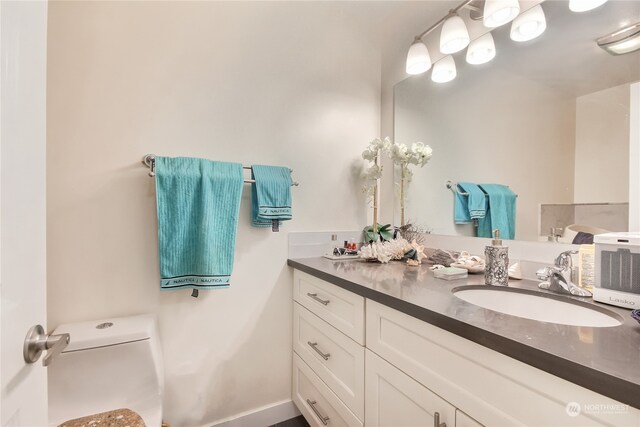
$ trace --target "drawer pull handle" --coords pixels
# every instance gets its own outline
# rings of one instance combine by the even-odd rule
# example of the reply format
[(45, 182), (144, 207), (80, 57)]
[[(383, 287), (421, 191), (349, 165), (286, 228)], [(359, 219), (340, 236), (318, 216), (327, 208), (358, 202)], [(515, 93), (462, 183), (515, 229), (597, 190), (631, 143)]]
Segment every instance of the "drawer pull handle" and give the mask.
[(325, 361), (329, 359), (330, 355), (329, 353), (324, 353), (320, 350), (319, 350), (317, 346), (318, 344), (319, 343), (315, 342), (308, 341), (308, 345), (314, 349)]
[(446, 423), (440, 423), (440, 414), (437, 412), (435, 412), (434, 415), (434, 427), (446, 427)]
[(313, 401), (308, 400), (310, 399), (306, 399), (306, 401), (309, 405), (316, 415), (324, 425), (328, 425), (328, 421), (331, 419), (327, 416), (323, 416), (315, 406), (317, 402), (315, 400)]
[(307, 296), (326, 306), (327, 305), (330, 303), (330, 300), (324, 300), (320, 299), (317, 295), (317, 293), (307, 293)]

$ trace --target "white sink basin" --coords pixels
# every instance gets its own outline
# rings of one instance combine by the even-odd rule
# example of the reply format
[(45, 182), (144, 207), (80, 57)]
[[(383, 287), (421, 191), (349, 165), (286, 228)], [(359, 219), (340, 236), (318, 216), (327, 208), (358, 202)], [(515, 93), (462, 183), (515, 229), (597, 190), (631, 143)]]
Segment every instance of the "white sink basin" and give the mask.
[(561, 296), (555, 296), (534, 291), (510, 288), (502, 288), (487, 286), (466, 286), (452, 289), (455, 296), (467, 302), (484, 308), (514, 316), (545, 322), (567, 325), (594, 327), (609, 327), (621, 325), (623, 321), (621, 317), (614, 312)]

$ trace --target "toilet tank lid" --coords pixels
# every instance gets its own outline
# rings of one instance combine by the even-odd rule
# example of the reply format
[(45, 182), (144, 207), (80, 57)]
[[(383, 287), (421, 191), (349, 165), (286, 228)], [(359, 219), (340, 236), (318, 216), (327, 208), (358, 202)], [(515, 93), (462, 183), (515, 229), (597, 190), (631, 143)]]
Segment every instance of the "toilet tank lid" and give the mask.
[(70, 342), (63, 352), (68, 352), (88, 349), (144, 340), (152, 337), (156, 332), (156, 326), (155, 318), (151, 315), (141, 315), (137, 316), (105, 319), (100, 320), (63, 324), (56, 328), (53, 334), (70, 333)]

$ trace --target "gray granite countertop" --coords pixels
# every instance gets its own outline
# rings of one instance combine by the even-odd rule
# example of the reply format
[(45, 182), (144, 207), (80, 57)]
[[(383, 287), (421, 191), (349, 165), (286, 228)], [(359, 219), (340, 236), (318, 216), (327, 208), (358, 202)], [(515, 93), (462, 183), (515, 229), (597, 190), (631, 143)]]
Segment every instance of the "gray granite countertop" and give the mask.
[[(578, 300), (619, 314), (624, 324), (614, 327), (580, 327), (542, 322), (500, 313), (473, 305), (458, 298), (450, 291), (456, 287), (468, 285), (483, 285), (483, 275), (471, 275), (466, 279), (447, 281), (436, 279), (426, 265), (411, 268), (402, 262), (393, 262), (384, 265), (359, 261), (333, 261), (319, 257), (287, 260), (290, 266), (367, 298), (388, 306), (535, 367), (636, 408), (640, 408), (640, 325), (630, 317), (630, 310), (593, 302), (591, 299), (564, 297)], [(538, 282), (527, 280), (511, 281), (509, 287), (539, 291), (554, 299), (558, 296), (536, 288)]]

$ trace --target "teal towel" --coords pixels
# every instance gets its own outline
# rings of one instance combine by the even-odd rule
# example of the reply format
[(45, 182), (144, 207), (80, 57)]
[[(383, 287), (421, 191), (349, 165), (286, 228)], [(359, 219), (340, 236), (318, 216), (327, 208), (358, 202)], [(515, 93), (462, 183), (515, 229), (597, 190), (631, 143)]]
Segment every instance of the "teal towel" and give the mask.
[(478, 185), (466, 182), (458, 182), (459, 191), (469, 194), (467, 200), (467, 208), (470, 219), (477, 219), (484, 218), (486, 214), (487, 198), (485, 194)]
[(292, 220), (291, 197), (291, 174), (289, 169), (284, 167), (257, 165), (252, 165), (252, 177), (255, 181), (252, 185), (252, 225), (256, 227), (272, 227), (272, 229), (277, 230), (279, 221)]
[[(454, 220), (456, 224), (467, 224), (476, 219), (484, 218), (486, 211), (486, 202), (487, 204), (485, 193), (476, 184), (464, 182), (459, 182), (457, 185), (457, 191), (455, 191), (454, 210)], [(467, 193), (464, 195), (459, 193)]]
[(501, 238), (506, 239), (513, 240), (515, 236), (516, 200), (517, 196), (509, 187), (497, 184), (480, 184), (481, 189), (487, 194), (488, 198), (487, 212), (485, 217), (479, 220), (477, 237), (492, 237), (492, 230), (499, 229)]
[(468, 201), (468, 195), (463, 195), (458, 191), (454, 191), (454, 220), (455, 224), (467, 224), (472, 222), (469, 214)]
[(235, 244), (240, 204), (244, 179), (241, 164), (209, 161), (195, 158), (182, 158), (156, 157), (155, 163), (161, 290), (184, 289), (204, 289), (225, 288), (229, 286), (229, 278), (233, 268)]

